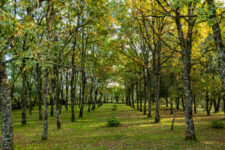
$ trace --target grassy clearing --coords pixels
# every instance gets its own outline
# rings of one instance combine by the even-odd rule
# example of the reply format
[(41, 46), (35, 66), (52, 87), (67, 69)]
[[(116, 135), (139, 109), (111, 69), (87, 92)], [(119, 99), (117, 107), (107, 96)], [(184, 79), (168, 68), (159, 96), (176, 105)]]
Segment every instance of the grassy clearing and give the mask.
[[(66, 112), (63, 108), (62, 114), (60, 116), (62, 123), (62, 128), (58, 130), (56, 128), (55, 117), (49, 117), (49, 137), (47, 141), (41, 141), (42, 129), (42, 121), (38, 121), (38, 110), (35, 108), (32, 115), (27, 115), (28, 123), (26, 126), (21, 126), (20, 123), (21, 111), (13, 111), (14, 129), (14, 139), (15, 149), (23, 149), (36, 150), (43, 149), (66, 150), (75, 149), (97, 150), (114, 149), (118, 150), (125, 149), (129, 150), (138, 149), (164, 149), (168, 150), (181, 149), (195, 149), (197, 150), (202, 149), (225, 150), (225, 129), (215, 129), (211, 128), (210, 123), (212, 119), (221, 119), (225, 118), (224, 113), (212, 114), (212, 116), (207, 117), (205, 112), (201, 112), (194, 116), (194, 120), (198, 142), (193, 142), (185, 141), (184, 138), (185, 132), (183, 112), (178, 110), (174, 131), (170, 131), (170, 127), (172, 119), (172, 116), (169, 109), (165, 108), (161, 109), (161, 122), (158, 124), (153, 124), (154, 118), (149, 119), (140, 112), (134, 111), (128, 106), (121, 104), (117, 104), (117, 111), (115, 111), (116, 116), (122, 121), (122, 126), (117, 128), (111, 127), (107, 127), (107, 118), (111, 116), (112, 112), (113, 104), (104, 104), (102, 107), (89, 113), (87, 112), (84, 113), (84, 118), (80, 119), (76, 116), (76, 122), (72, 123), (70, 120), (70, 111)], [(75, 115), (79, 115), (77, 111)]]

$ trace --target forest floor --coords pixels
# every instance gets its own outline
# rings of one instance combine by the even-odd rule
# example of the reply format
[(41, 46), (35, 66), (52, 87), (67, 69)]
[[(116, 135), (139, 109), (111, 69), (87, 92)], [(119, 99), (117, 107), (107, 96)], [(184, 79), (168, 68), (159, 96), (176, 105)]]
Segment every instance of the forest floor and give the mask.
[(63, 150), (122, 150), (120, 149), (132, 150), (139, 149), (137, 150), (164, 149), (169, 150), (182, 149), (211, 150), (209, 149), (218, 150), (225, 150), (225, 129), (213, 129), (209, 126), (212, 119), (224, 119), (225, 117), (223, 113), (212, 113), (210, 117), (206, 116), (206, 112), (200, 112), (194, 116), (194, 120), (197, 138), (196, 142), (185, 141), (184, 138), (185, 133), (184, 116), (182, 110), (178, 111), (175, 123), (174, 131), (170, 130), (173, 116), (170, 113), (170, 109), (165, 107), (160, 111), (161, 115), (161, 121), (158, 125), (153, 123), (155, 117), (148, 118), (141, 112), (135, 111), (131, 108), (123, 104), (117, 104), (117, 111), (114, 112), (122, 123), (122, 127), (107, 127), (107, 120), (113, 113), (112, 109), (114, 104), (103, 104), (102, 108), (97, 108), (96, 110), (88, 113), (86, 109), (85, 110), (84, 117), (81, 119), (77, 117), (78, 112), (76, 112), (76, 122), (70, 122), (70, 111), (67, 112), (64, 107), (60, 116), (62, 128), (57, 130), (56, 128), (55, 117), (49, 116), (49, 132), (47, 141), (42, 141), (41, 139), (43, 122), (38, 120), (38, 110), (35, 108), (32, 115), (27, 114), (27, 126), (21, 126), (20, 121), (21, 115), (21, 111), (17, 110), (13, 112), (14, 140), (15, 149), (40, 150), (38, 149)]

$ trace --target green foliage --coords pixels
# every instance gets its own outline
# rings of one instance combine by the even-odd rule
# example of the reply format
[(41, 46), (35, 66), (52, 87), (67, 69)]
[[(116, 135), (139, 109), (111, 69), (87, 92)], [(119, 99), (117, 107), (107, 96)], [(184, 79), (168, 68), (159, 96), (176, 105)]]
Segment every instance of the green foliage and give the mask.
[(121, 126), (121, 122), (120, 121), (116, 116), (113, 112), (112, 117), (108, 118), (108, 121), (107, 126), (110, 127), (117, 127)]
[(221, 120), (212, 120), (211, 123), (211, 127), (213, 128), (220, 129), (225, 127), (225, 125), (223, 121)]

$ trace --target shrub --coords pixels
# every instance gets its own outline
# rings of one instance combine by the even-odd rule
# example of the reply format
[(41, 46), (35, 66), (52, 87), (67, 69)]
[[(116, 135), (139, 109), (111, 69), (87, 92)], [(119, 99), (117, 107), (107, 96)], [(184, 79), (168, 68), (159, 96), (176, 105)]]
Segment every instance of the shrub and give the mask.
[(216, 129), (223, 128), (224, 128), (224, 124), (222, 120), (212, 120), (211, 123), (211, 127), (214, 128), (218, 128)]
[(121, 122), (119, 120), (115, 115), (116, 114), (112, 114), (112, 117), (108, 118), (108, 122), (107, 126), (110, 127), (117, 127), (121, 126)]
[(117, 109), (117, 105), (113, 105), (112, 111), (116, 111)]

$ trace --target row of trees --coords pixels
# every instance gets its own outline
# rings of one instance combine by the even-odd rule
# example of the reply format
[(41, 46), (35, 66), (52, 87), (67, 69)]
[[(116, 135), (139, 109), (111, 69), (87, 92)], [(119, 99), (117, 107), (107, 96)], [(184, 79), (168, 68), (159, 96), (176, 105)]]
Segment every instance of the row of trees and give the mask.
[(170, 105), (174, 98), (178, 104), (181, 97), (182, 103), (185, 113), (186, 139), (192, 140), (196, 139), (192, 112), (192, 107), (194, 102), (194, 111), (196, 111), (197, 104), (201, 104), (205, 103), (208, 116), (214, 102), (215, 112), (219, 111), (221, 100), (225, 101), (223, 90), (225, 86), (224, 81), (224, 63), (225, 53), (222, 37), (223, 32), (220, 27), (224, 28), (224, 20), (223, 16), (224, 10), (223, 4), (218, 3), (217, 6), (213, 0), (201, 1), (167, 1), (153, 0), (151, 1), (127, 1), (126, 6), (128, 14), (125, 18), (121, 25), (121, 34), (120, 39), (124, 41), (120, 51), (130, 59), (125, 64), (124, 68), (127, 74), (123, 78), (126, 91), (126, 103), (134, 108), (136, 103), (139, 110), (151, 117), (152, 103), (155, 103), (155, 121), (157, 124), (160, 120), (160, 115), (159, 111), (160, 105), (160, 98), (165, 98), (167, 103), (171, 99)]
[[(2, 149), (13, 149), (12, 109), (22, 109), (21, 120), (22, 125), (27, 124), (27, 110), (29, 106), (29, 114), (32, 114), (33, 107), (38, 106), (39, 114), (39, 120), (43, 120), (43, 129), (42, 140), (48, 140), (48, 119), (49, 113), (52, 117), (55, 113), (57, 129), (61, 128), (60, 114), (63, 104), (68, 111), (70, 107), (71, 115), (71, 121), (75, 122), (75, 106), (79, 105), (79, 117), (83, 117), (85, 104), (88, 112), (95, 109), (97, 104), (100, 107), (104, 101), (109, 101), (111, 95), (112, 87), (107, 84), (111, 82), (111, 77), (115, 72), (112, 67), (113, 63), (116, 58), (116, 53), (111, 53), (108, 48), (110, 40), (108, 39), (115, 33), (113, 27), (113, 20), (111, 16), (110, 4), (106, 1), (102, 1), (70, 0), (63, 2), (52, 0), (24, 1), (20, 0), (14, 1), (8, 0), (1, 2), (0, 28), (1, 40), (0, 62), (1, 96), (2, 134)], [(50, 104), (50, 113), (49, 109)]]
[(224, 8), (222, 4), (217, 4), (212, 0), (203, 1), (199, 0), (175, 0), (171, 1), (159, 0), (129, 0), (125, 1), (107, 0), (68, 0), (64, 2), (53, 0), (22, 1), (24, 0), (5, 0), (0, 3), (0, 33), (1, 37), (0, 50), (0, 91), (2, 123), (2, 149), (13, 149), (12, 107), (22, 109), (21, 120), (21, 125), (27, 124), (27, 106), (31, 115), (34, 106), (38, 106), (39, 114), (39, 120), (43, 120), (43, 131), (42, 140), (48, 140), (48, 109), (50, 104), (50, 116), (55, 113), (57, 128), (61, 127), (60, 115), (62, 106), (65, 105), (66, 109), (71, 111), (71, 121), (75, 121), (75, 106), (79, 105), (79, 117), (83, 116), (84, 108), (87, 104), (87, 112), (95, 109), (96, 105), (101, 106), (104, 101), (115, 100), (120, 100), (135, 108), (135, 102), (137, 109), (152, 117), (152, 104), (155, 104), (155, 123), (160, 122), (160, 99), (163, 98), (172, 105), (172, 100), (176, 99), (177, 107), (180, 98), (185, 112), (186, 139), (196, 139), (192, 111), (192, 105), (204, 104), (209, 115), (212, 104), (218, 109), (221, 101), (224, 97), (223, 90), (225, 86), (225, 59), (223, 37), (224, 20), (223, 16)]

